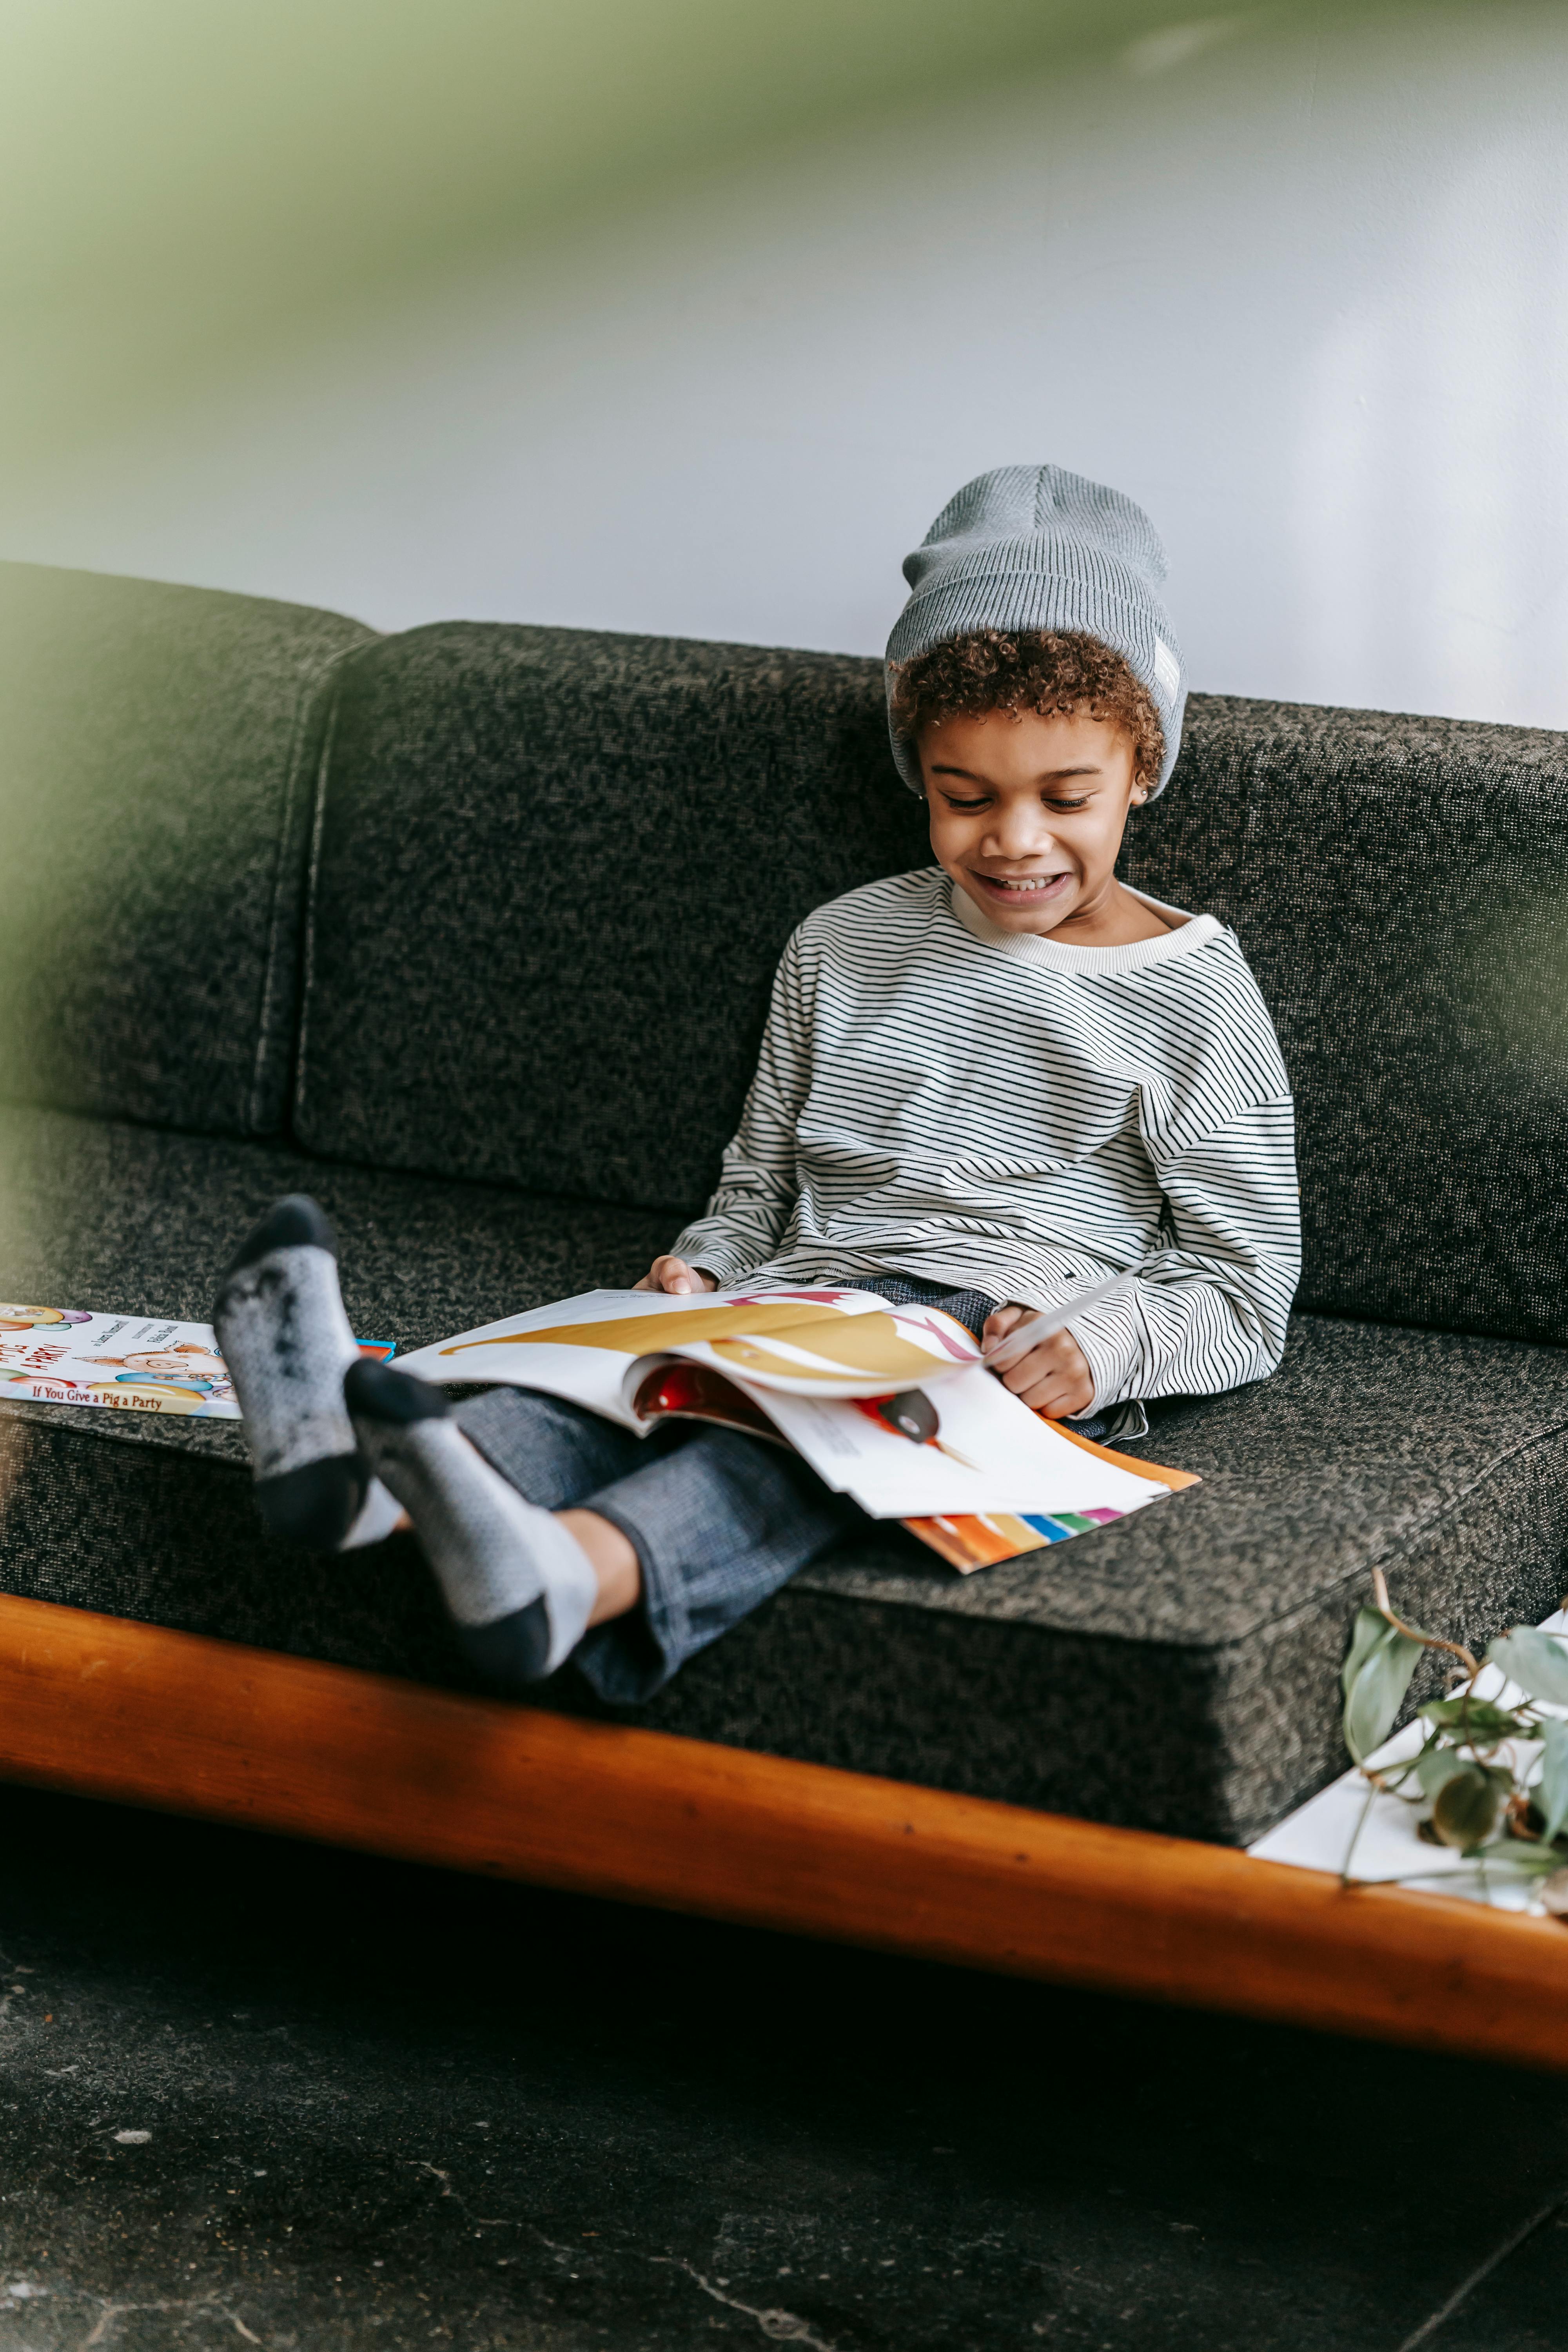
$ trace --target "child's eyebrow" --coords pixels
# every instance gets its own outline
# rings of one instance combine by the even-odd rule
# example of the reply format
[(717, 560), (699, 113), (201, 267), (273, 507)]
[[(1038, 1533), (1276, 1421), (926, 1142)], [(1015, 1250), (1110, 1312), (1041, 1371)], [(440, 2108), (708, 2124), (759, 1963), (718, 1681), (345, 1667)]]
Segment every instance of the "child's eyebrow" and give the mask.
[[(1087, 763), (1041, 772), (1031, 781), (1037, 784), (1079, 777), (1099, 776), (1103, 773), (1102, 767), (1094, 763)], [(930, 772), (934, 775), (949, 775), (991, 788), (989, 780), (979, 774), (949, 763), (931, 763)]]

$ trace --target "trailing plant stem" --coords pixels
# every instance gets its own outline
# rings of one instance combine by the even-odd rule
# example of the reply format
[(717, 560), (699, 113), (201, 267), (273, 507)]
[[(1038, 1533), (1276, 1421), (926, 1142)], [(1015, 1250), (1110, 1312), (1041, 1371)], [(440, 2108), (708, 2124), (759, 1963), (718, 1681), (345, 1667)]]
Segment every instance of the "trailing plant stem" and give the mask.
[(1464, 1665), (1472, 1682), (1479, 1675), (1481, 1668), (1473, 1654), (1464, 1646), (1422, 1632), (1405, 1622), (1393, 1610), (1390, 1604), (1384, 1574), (1381, 1567), (1373, 1567), (1372, 1574), (1376, 1607), (1384, 1619), (1405, 1637), (1424, 1646), (1445, 1651), (1456, 1656)]

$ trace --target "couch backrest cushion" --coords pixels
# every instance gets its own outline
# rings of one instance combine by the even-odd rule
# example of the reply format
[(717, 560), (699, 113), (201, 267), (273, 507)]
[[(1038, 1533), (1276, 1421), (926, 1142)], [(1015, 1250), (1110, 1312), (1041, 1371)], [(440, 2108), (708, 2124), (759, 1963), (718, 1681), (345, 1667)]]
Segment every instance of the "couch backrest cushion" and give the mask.
[(743, 1099), (775, 961), (793, 926), (817, 902), (928, 858), (921, 807), (897, 780), (887, 746), (879, 665), (862, 659), (521, 626), (447, 624), (387, 640), (344, 674), (310, 902), (296, 1131), (310, 1149), (361, 1160), (683, 1210), (704, 1198)]
[[(297, 1124), (309, 1146), (341, 1156), (684, 1210), (708, 1189), (748, 1081), (773, 966), (789, 929), (809, 907), (864, 879), (927, 861), (922, 811), (895, 779), (886, 746), (879, 665), (866, 660), (549, 630), (454, 624), (386, 640), (344, 672), (314, 876)], [(1234, 924), (1274, 1012), (1299, 1101), (1306, 1251), (1302, 1304), (1327, 1311), (1568, 1340), (1568, 739), (1538, 731), (1194, 696), (1180, 766), (1163, 799), (1132, 821), (1123, 870), (1134, 884)]]
[(231, 1135), (275, 1131), (282, 1121), (295, 1018), (298, 927), (310, 807), (335, 665), (374, 633), (330, 614), (256, 599), (28, 565), (0, 564), (0, 1097)]
[(1568, 1341), (1568, 736), (1471, 723), (1196, 696), (1190, 704), (1181, 761), (1166, 795), (1131, 823), (1123, 868), (1128, 880), (1177, 904), (1216, 911), (1236, 928), (1275, 1016), (1298, 1099), (1306, 1254), (1300, 1304), (1313, 1309)]

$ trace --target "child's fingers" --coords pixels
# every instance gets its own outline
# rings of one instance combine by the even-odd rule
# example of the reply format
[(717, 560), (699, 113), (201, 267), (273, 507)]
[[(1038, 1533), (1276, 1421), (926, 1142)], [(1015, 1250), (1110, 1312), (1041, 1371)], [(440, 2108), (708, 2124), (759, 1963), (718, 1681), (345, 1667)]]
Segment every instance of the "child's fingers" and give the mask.
[(1093, 1398), (1093, 1379), (1080, 1349), (1069, 1333), (1062, 1331), (1046, 1339), (999, 1375), (1006, 1387), (1032, 1409), (1058, 1416), (1069, 1416), (1087, 1410)]
[(1033, 1410), (1057, 1418), (1072, 1417), (1087, 1411), (1093, 1400), (1092, 1380), (1065, 1372), (1058, 1367), (1018, 1391), (1021, 1401)]
[(1076, 1369), (1072, 1359), (1081, 1360), (1075, 1343), (1070, 1343), (1071, 1355), (1060, 1344), (1067, 1334), (1058, 1333), (1038, 1343), (997, 1373), (1005, 1385), (1020, 1395), (1043, 1381)]
[(1031, 1409), (1053, 1418), (1074, 1418), (1088, 1412), (1092, 1402), (1093, 1395), (1092, 1384), (1082, 1381), (1052, 1381), (1041, 1383), (1037, 1391), (1026, 1394), (1023, 1400)]
[(672, 1255), (665, 1255), (656, 1258), (648, 1273), (635, 1285), (634, 1288), (640, 1291), (659, 1291), (668, 1294), (680, 1295), (691, 1288), (690, 1271), (683, 1261)]

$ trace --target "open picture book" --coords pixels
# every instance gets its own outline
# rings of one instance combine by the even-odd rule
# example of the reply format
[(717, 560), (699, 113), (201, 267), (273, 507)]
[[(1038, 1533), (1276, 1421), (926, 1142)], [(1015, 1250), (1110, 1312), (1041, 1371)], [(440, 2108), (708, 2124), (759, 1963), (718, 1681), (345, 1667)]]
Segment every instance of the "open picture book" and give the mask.
[(874, 1518), (900, 1521), (951, 1565), (965, 1572), (1083, 1533), (1198, 1482), (1193, 1475), (1117, 1454), (1039, 1417), (986, 1370), (975, 1338), (951, 1316), (927, 1306), (891, 1306), (877, 1295), (850, 1289), (808, 1288), (685, 1295), (599, 1290), (464, 1332), (399, 1359), (400, 1368), (438, 1385), (510, 1383), (566, 1398), (642, 1435), (672, 1416), (725, 1425), (795, 1449), (831, 1489), (848, 1495)]

